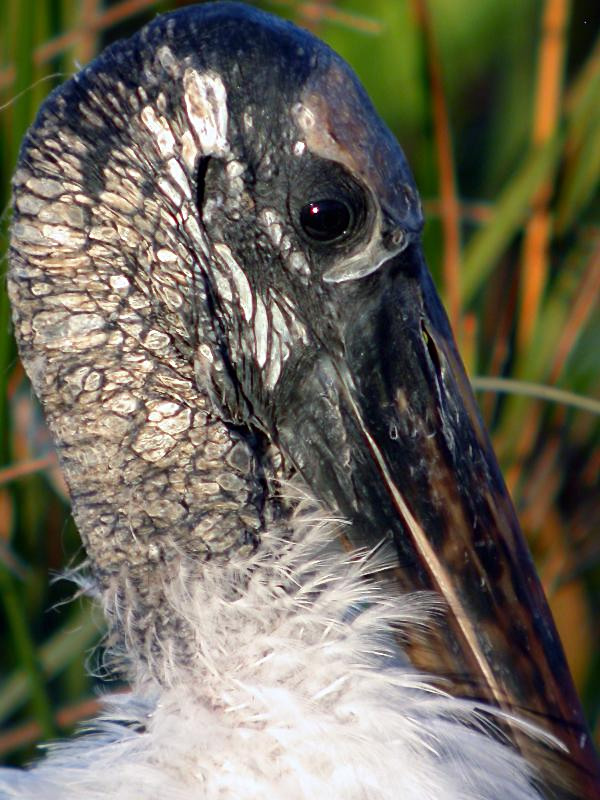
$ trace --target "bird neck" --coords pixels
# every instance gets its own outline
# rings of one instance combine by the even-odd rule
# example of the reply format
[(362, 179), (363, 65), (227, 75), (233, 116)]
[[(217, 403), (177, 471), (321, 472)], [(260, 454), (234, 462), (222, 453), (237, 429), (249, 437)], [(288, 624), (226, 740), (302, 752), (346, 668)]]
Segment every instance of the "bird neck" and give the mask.
[[(282, 514), (281, 503), (275, 499), (274, 485), (286, 474), (277, 451), (258, 433), (226, 421), (218, 406), (201, 320), (195, 318), (192, 297), (198, 277), (191, 251), (202, 248), (197, 224), (182, 222), (177, 246), (181, 252), (177, 262), (159, 262), (168, 226), (161, 227), (160, 214), (150, 203), (132, 212), (125, 200), (111, 195), (108, 176), (101, 208), (80, 202), (86, 164), (82, 141), (63, 142), (60, 121), (51, 114), (31, 136), (28, 159), (15, 176), (9, 288), (21, 356), (52, 431), (71, 496), (73, 514), (87, 552), (94, 580), (116, 610), (111, 619), (116, 637), (126, 615), (144, 648), (170, 641), (186, 642), (185, 626), (164, 613), (164, 587), (177, 578), (184, 561), (186, 575), (200, 574), (207, 560), (222, 562), (235, 552), (247, 557), (256, 547), (263, 530)], [(140, 231), (152, 229), (155, 245)], [(68, 180), (57, 179), (62, 169)], [(110, 162), (104, 170), (117, 169)]]

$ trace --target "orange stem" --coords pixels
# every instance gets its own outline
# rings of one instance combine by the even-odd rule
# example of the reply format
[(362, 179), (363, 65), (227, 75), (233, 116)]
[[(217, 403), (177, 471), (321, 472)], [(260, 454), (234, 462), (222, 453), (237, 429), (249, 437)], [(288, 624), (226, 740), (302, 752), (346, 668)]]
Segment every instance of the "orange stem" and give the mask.
[[(546, 0), (542, 28), (542, 39), (539, 52), (537, 85), (532, 130), (532, 144), (534, 148), (542, 147), (553, 135), (559, 122), (563, 72), (566, 44), (566, 30), (570, 7), (569, 0)], [(533, 213), (526, 228), (522, 252), (521, 307), (517, 328), (517, 341), (519, 352), (524, 355), (531, 342), (535, 329), (548, 274), (548, 252), (552, 229), (551, 219), (548, 207), (552, 193), (552, 183), (547, 181), (539, 190), (533, 201)]]
[(20, 463), (13, 466), (7, 467), (0, 469), (0, 486), (7, 484), (17, 479), (43, 470), (50, 466), (55, 466), (57, 463), (56, 455), (52, 453), (44, 457)]

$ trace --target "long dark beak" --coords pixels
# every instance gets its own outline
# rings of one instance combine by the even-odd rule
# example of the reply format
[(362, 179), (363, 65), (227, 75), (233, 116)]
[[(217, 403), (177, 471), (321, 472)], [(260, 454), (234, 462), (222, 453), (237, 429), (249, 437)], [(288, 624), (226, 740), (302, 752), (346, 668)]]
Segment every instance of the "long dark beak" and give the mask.
[(443, 599), (447, 615), (424, 642), (421, 634), (403, 645), (416, 669), (443, 678), (443, 687), (457, 696), (475, 699), (527, 720), (555, 736), (565, 747), (555, 749), (529, 738), (507, 721), (505, 731), (540, 775), (540, 784), (555, 798), (599, 798), (600, 770), (554, 623), (480, 417), (445, 315), (416, 243), (367, 278), (336, 286), (339, 330), (337, 345), (324, 344), (323, 351), (295, 389), (289, 413), (277, 422), (281, 442), (315, 494), (351, 521), (346, 533), (353, 545), (373, 545), (387, 535), (394, 540), (399, 558), (393, 576), (399, 591), (433, 590)]

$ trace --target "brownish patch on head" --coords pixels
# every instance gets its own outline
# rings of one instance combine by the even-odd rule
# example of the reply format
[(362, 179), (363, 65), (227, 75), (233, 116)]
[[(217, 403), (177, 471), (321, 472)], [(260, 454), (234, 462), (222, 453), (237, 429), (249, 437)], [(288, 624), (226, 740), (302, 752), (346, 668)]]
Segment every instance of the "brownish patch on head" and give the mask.
[(404, 155), (396, 140), (379, 118), (366, 94), (354, 76), (342, 62), (333, 61), (327, 70), (317, 73), (307, 85), (300, 101), (292, 109), (293, 118), (308, 149), (314, 154), (341, 163), (368, 187), (383, 209), (394, 220), (418, 232), (422, 224), (420, 202)]

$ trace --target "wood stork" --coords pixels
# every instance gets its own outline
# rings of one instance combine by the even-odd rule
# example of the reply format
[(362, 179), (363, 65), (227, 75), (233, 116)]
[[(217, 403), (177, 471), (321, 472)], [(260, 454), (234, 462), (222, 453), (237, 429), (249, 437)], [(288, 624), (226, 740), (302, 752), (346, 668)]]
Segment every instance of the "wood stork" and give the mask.
[(532, 800), (599, 797), (598, 768), (563, 652), (420, 249), (421, 206), (405, 157), (347, 65), (321, 41), (289, 24), (243, 5), (217, 2), (161, 16), (128, 40), (116, 43), (48, 98), (23, 143), (15, 179), (9, 286), (21, 356), (54, 435), (89, 561), (89, 582), (108, 618), (110, 654), (134, 688), (125, 698), (108, 699), (105, 713), (71, 743), (57, 745), (32, 769), (0, 771), (1, 798), (206, 799)]

